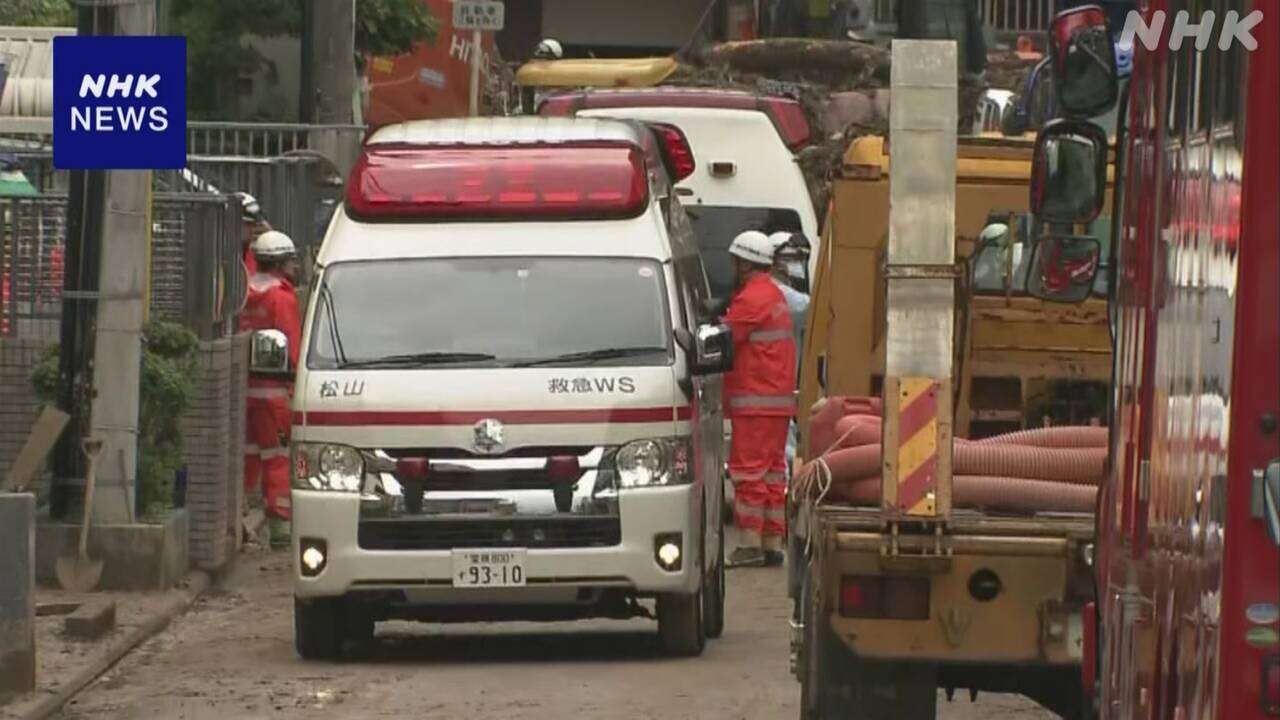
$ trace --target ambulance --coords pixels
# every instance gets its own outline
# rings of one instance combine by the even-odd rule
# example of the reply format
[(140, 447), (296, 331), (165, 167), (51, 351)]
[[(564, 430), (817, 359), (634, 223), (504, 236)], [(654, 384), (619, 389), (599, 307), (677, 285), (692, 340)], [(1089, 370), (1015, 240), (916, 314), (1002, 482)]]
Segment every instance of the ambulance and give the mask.
[[(319, 252), (296, 372), (291, 446), (295, 640), (303, 659), (333, 659), (368, 644), (378, 621), (401, 619), (437, 622), (647, 617), (656, 619), (662, 646), (673, 655), (695, 655), (723, 629), (724, 593), (721, 376), (733, 362), (730, 332), (710, 317), (710, 292), (690, 222), (672, 187), (695, 163), (684, 137), (675, 127), (614, 120), (522, 117), (419, 121), (381, 128), (368, 140)], [(254, 368), (281, 370), (282, 336), (267, 330), (252, 338)]]

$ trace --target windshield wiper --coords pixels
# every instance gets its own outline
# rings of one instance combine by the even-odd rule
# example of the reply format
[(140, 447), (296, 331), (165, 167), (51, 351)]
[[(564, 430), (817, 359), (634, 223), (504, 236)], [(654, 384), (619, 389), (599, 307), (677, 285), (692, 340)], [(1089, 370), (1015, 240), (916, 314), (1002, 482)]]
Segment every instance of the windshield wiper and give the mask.
[(577, 352), (511, 363), (510, 367), (528, 367), (561, 363), (587, 362), (597, 360), (602, 360), (660, 353), (667, 354), (668, 348), (660, 346), (633, 346), (629, 347), (616, 347)]
[(459, 362), (494, 360), (495, 356), (487, 353), (469, 352), (426, 352), (391, 355), (365, 360), (343, 362), (339, 365), (340, 369), (367, 367), (408, 367)]

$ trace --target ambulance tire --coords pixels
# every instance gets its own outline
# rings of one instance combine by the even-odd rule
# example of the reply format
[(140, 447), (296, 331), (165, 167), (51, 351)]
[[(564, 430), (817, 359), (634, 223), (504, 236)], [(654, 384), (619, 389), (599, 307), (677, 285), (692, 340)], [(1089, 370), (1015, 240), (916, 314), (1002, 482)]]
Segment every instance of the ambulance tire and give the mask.
[(295, 648), (299, 656), (305, 660), (335, 660), (340, 657), (345, 633), (343, 631), (344, 620), (343, 605), (340, 598), (321, 598), (304, 600), (294, 597), (294, 620)]
[[(700, 574), (697, 590), (693, 594), (666, 593), (658, 595), (656, 603), (660, 639), (664, 650), (669, 655), (686, 657), (700, 655), (705, 647), (706, 637), (704, 627), (704, 608), (703, 601), (705, 577)], [(701, 556), (697, 561), (701, 565)]]
[(720, 530), (716, 564), (712, 571), (711, 576), (705, 584), (703, 593), (704, 603), (703, 623), (706, 637), (710, 639), (720, 638), (723, 633), (725, 620), (726, 583), (725, 568), (725, 529), (722, 521)]

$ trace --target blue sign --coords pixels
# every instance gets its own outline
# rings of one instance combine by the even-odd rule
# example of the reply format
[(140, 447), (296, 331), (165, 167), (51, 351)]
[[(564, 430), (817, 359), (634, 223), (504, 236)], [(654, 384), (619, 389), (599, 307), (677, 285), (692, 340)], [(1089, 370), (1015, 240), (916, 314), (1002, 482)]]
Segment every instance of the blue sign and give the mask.
[(60, 169), (180, 169), (186, 166), (186, 39), (178, 36), (61, 36), (53, 38), (54, 84), (54, 166)]

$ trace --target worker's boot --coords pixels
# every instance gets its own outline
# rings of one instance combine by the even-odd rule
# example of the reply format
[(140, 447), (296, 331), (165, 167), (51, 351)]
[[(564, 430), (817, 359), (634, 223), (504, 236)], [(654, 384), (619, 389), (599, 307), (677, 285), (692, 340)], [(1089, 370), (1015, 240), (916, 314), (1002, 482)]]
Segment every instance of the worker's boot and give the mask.
[(268, 519), (269, 541), (271, 548), (276, 549), (285, 548), (289, 546), (291, 542), (291, 531), (289, 521), (276, 517), (272, 517)]
[(764, 537), (762, 541), (764, 562), (764, 565), (770, 567), (778, 567), (783, 565), (785, 560), (785, 554), (782, 549), (782, 538), (779, 536), (770, 535)]
[(746, 567), (761, 567), (765, 565), (766, 559), (764, 551), (760, 547), (746, 546), (741, 546), (734, 549), (727, 560), (727, 567), (731, 568)]

